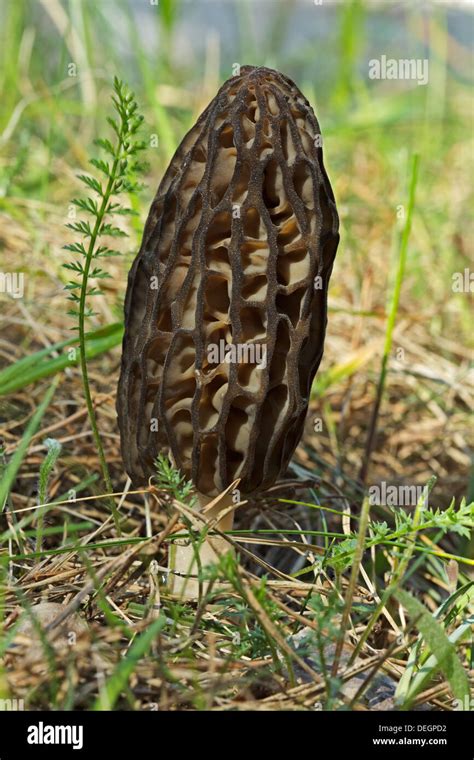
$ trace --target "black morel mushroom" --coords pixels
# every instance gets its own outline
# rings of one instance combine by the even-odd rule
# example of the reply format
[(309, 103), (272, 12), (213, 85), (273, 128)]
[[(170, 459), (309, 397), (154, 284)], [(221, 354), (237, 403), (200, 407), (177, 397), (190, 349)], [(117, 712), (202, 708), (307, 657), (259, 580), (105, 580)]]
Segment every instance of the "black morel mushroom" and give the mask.
[[(157, 454), (167, 451), (178, 468), (194, 483), (202, 506), (239, 478), (239, 490), (244, 496), (269, 487), (284, 472), (302, 434), (312, 381), (322, 357), (327, 314), (327, 289), (338, 242), (338, 217), (331, 187), (323, 165), (320, 128), (310, 105), (292, 81), (274, 70), (247, 66), (225, 83), (179, 146), (160, 184), (145, 227), (142, 245), (130, 272), (125, 307), (125, 334), (117, 404), (124, 465), (134, 484), (145, 484), (154, 473)], [(181, 547), (174, 570), (195, 573), (191, 547)], [(201, 549), (201, 564), (215, 557), (211, 547)], [(230, 519), (220, 528), (230, 528)]]

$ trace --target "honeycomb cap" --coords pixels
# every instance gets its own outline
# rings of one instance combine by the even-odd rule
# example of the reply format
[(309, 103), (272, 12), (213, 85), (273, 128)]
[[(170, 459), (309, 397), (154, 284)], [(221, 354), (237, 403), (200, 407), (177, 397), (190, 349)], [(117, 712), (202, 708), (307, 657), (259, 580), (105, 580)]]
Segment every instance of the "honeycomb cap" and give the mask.
[(311, 385), (322, 357), (327, 316), (327, 290), (338, 243), (338, 217), (333, 193), (323, 163), (320, 128), (310, 104), (291, 80), (275, 70), (246, 66), (226, 82), (179, 145), (159, 186), (146, 223), (141, 247), (129, 274), (125, 306), (125, 330), (117, 403), (123, 460), (128, 474), (136, 485), (144, 484), (155, 472), (154, 461), (160, 452), (169, 452), (176, 464), (204, 495), (214, 496), (238, 478), (244, 495), (269, 487), (284, 472), (302, 434)]

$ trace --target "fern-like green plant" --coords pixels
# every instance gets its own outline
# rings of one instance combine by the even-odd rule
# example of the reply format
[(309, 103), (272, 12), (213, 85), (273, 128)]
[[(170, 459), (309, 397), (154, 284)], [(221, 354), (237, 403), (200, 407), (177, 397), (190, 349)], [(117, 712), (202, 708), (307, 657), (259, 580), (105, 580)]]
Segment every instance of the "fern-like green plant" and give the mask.
[(187, 480), (183, 474), (173, 466), (167, 456), (159, 454), (155, 461), (155, 465), (157, 476), (157, 484), (159, 488), (169, 491), (175, 499), (191, 507), (195, 505), (196, 499), (192, 482)]
[[(82, 237), (82, 241), (69, 244), (63, 247), (78, 256), (76, 260), (62, 265), (76, 277), (65, 285), (73, 305), (69, 312), (77, 321), (81, 373), (87, 410), (98, 454), (106, 490), (110, 495), (113, 491), (111, 479), (98, 427), (90, 387), (86, 351), (87, 338), (86, 321), (96, 315), (89, 303), (90, 298), (101, 293), (100, 286), (92, 283), (111, 277), (102, 267), (102, 259), (117, 255), (121, 252), (111, 247), (102, 239), (126, 237), (126, 233), (113, 222), (114, 215), (131, 215), (136, 213), (121, 203), (119, 196), (138, 192), (143, 186), (134, 179), (146, 168), (139, 160), (139, 154), (146, 147), (144, 142), (137, 139), (137, 133), (143, 121), (133, 94), (122, 81), (115, 77), (112, 100), (118, 118), (106, 118), (115, 135), (114, 142), (102, 138), (95, 140), (95, 144), (106, 154), (107, 160), (92, 157), (91, 163), (104, 179), (85, 174), (79, 175), (79, 180), (92, 192), (92, 197), (72, 199), (72, 203), (92, 221), (87, 218), (67, 224), (67, 227)], [(111, 496), (110, 503), (117, 529), (119, 525), (115, 504)]]

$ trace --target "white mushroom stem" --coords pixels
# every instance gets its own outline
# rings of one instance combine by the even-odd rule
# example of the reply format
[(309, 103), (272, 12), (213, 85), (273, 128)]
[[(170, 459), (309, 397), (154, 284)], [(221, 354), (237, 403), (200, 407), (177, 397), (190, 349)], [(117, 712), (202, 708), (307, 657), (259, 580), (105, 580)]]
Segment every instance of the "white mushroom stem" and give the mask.
[[(224, 532), (232, 529), (234, 510), (228, 508), (233, 505), (231, 493), (224, 494), (220, 500), (208, 510), (204, 512), (206, 506), (216, 499), (197, 493), (197, 503), (192, 510), (199, 512), (204, 520), (211, 525), (203, 539), (201, 534), (207, 528), (203, 519), (197, 519), (189, 518), (196, 532), (197, 538), (193, 540), (189, 538), (176, 540), (170, 545), (168, 566), (170, 571), (168, 585), (171, 592), (185, 599), (198, 599), (200, 584), (202, 593), (206, 592), (208, 582), (198, 582), (199, 570), (211, 564), (216, 564), (220, 556), (231, 550), (229, 543), (223, 538), (212, 534), (214, 529)], [(222, 512), (226, 513), (218, 519)]]

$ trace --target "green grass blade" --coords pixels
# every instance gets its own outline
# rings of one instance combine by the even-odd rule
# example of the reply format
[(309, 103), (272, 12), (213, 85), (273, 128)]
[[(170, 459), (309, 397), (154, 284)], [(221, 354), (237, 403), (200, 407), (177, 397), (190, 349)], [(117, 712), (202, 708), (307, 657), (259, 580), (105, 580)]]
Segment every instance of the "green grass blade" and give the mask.
[(457, 655), (454, 645), (449, 639), (442, 626), (421, 602), (402, 589), (398, 589), (394, 595), (397, 599), (406, 609), (410, 616), (417, 619), (417, 626), (425, 641), (432, 653), (431, 667), (426, 663), (416, 676), (413, 682), (418, 686), (416, 690), (411, 687), (406, 695), (405, 708), (414, 698), (425, 683), (439, 668), (449, 683), (455, 697), (463, 701), (469, 698), (469, 684), (466, 672)]
[[(74, 347), (78, 345), (77, 336), (72, 339), (55, 344), (21, 359), (0, 372), (0, 397), (22, 389), (29, 385), (47, 377), (54, 375), (68, 367), (75, 366), (79, 363), (79, 355), (75, 358), (70, 358), (67, 352), (56, 357), (50, 355), (54, 352), (58, 352), (67, 347)], [(93, 358), (106, 352), (121, 343), (123, 332), (123, 326), (119, 323), (115, 323), (102, 329), (89, 333), (86, 349), (87, 358)]]
[[(433, 674), (433, 670), (437, 663), (436, 658), (426, 652), (420, 656), (422, 641), (421, 634), (410, 650), (407, 664), (395, 692), (395, 699), (397, 703), (402, 705), (408, 702), (421, 691), (425, 683)], [(450, 619), (461, 615), (469, 606), (474, 598), (474, 582), (469, 582), (450, 595), (434, 613), (434, 617), (438, 620), (445, 615), (445, 624), (449, 623)], [(470, 625), (466, 623), (449, 636), (449, 640), (454, 644)], [(421, 666), (421, 670), (417, 674), (417, 668)]]
[(381, 369), (378, 382), (376, 398), (369, 428), (360, 478), (362, 482), (366, 481), (377, 425), (378, 416), (384, 390), (388, 367), (388, 361), (392, 347), (393, 335), (400, 299), (401, 289), (405, 272), (409, 240), (415, 203), (415, 195), (418, 177), (419, 155), (414, 153), (412, 161), (406, 219), (401, 238), (399, 250), (398, 267), (389, 311)]
[(21, 439), (18, 446), (4, 471), (0, 484), (0, 509), (2, 509), (10, 491), (27, 450), (31, 439), (36, 432), (43, 416), (51, 401), (58, 385), (59, 381), (59, 377), (57, 377), (48, 390), (38, 408), (29, 422), (24, 434)]
[(93, 543), (64, 545), (58, 548), (39, 551), (33, 551), (23, 554), (10, 555), (10, 560), (15, 562), (27, 559), (43, 559), (46, 557), (57, 556), (70, 553), (76, 554), (85, 550), (89, 551), (99, 549), (108, 549), (123, 546), (127, 546), (140, 543), (145, 543), (148, 539), (145, 537), (131, 537), (123, 539), (109, 540)]
[[(421, 693), (439, 668), (438, 657), (433, 654), (428, 657), (423, 665), (411, 680), (408, 688), (405, 693), (401, 688), (397, 690), (395, 697), (400, 706), (410, 706), (418, 694)], [(474, 618), (471, 617), (457, 628), (448, 638), (449, 642), (454, 646), (456, 643), (461, 641), (472, 629)], [(461, 700), (461, 704), (470, 704), (465, 698)], [(468, 689), (467, 695), (470, 694)]]
[(61, 443), (55, 439), (47, 439), (43, 442), (47, 449), (47, 454), (41, 465), (39, 478), (38, 501), (41, 506), (38, 511), (37, 520), (37, 526), (36, 547), (37, 551), (41, 551), (43, 537), (45, 505), (48, 493), (48, 482), (52, 471), (61, 452)]
[(147, 653), (156, 637), (166, 624), (166, 616), (160, 615), (157, 619), (153, 621), (147, 629), (136, 638), (124, 658), (118, 665), (106, 683), (102, 693), (95, 703), (94, 710), (98, 711), (103, 710), (112, 710), (122, 691), (125, 687), (130, 677), (135, 670), (137, 664)]

